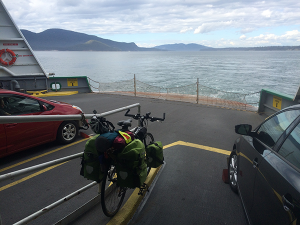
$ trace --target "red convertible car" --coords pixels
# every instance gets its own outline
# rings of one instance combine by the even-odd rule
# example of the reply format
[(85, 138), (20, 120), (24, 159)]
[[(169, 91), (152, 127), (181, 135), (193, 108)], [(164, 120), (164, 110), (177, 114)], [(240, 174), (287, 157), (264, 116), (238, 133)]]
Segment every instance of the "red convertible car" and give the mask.
[[(50, 122), (13, 123), (0, 124), (0, 157), (1, 157), (45, 143), (57, 140), (61, 143), (67, 144), (75, 140), (79, 128), (83, 127), (82, 121), (52, 121)], [(80, 114), (83, 112), (79, 107), (65, 103), (49, 100), (39, 98), (29, 95), (4, 89), (0, 89), (0, 116), (19, 115), (17, 116), (28, 115), (69, 115)]]

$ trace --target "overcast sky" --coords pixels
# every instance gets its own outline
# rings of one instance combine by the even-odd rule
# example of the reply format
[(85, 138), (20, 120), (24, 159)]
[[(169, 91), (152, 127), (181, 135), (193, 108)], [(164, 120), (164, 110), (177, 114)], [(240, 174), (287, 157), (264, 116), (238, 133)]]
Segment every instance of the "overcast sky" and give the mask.
[(134, 42), (141, 47), (151, 47), (164, 44), (185, 43), (195, 43), (212, 47), (240, 47), (300, 45), (300, 0), (268, 0), (264, 1), (246, 0), (2, 0), (9, 12), (20, 29), (26, 29), (37, 33), (52, 28), (59, 28), (98, 36), (116, 41), (127, 42)]

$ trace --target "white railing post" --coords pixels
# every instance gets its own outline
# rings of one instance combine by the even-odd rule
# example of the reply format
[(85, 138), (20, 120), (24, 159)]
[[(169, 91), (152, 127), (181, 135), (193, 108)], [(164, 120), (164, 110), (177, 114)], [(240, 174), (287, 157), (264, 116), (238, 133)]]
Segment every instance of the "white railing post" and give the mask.
[(2, 181), (13, 178), (17, 176), (23, 175), (28, 173), (36, 171), (49, 167), (53, 165), (56, 165), (73, 159), (81, 157), (83, 153), (79, 153), (72, 155), (55, 160), (51, 161), (45, 163), (30, 167), (20, 170), (2, 175), (0, 177), (0, 181)]
[[(15, 123), (39, 122), (52, 121), (76, 120), (90, 119), (95, 115), (93, 114), (79, 114), (75, 115), (41, 115), (21, 116), (0, 116), (0, 124)], [(104, 113), (98, 114), (96, 115), (102, 117), (111, 115), (120, 112), (124, 111), (130, 108), (139, 107), (140, 107), (140, 103), (137, 103), (117, 109), (109, 111)]]
[(136, 96), (136, 77), (134, 73), (134, 96)]
[(199, 78), (197, 78), (197, 98), (196, 101), (198, 105), (199, 99)]
[[(138, 106), (138, 114), (141, 114), (141, 108), (142, 107)], [(138, 120), (138, 126), (142, 126), (142, 123), (141, 125), (140, 120)]]

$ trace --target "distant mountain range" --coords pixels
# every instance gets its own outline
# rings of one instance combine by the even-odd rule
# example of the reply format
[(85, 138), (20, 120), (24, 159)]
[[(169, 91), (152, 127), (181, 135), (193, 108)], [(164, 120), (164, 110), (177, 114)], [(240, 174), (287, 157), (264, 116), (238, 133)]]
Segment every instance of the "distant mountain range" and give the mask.
[(244, 47), (226, 48), (216, 48), (206, 49), (209, 51), (298, 51), (300, 50), (300, 46), (266, 46), (264, 47)]
[(162, 45), (154, 47), (162, 50), (173, 51), (296, 51), (300, 50), (300, 46), (276, 46), (256, 47), (238, 47), (232, 48), (234, 47), (228, 48), (214, 48), (196, 44), (170, 44), (166, 45)]
[(261, 51), (296, 50), (300, 50), (300, 46), (279, 46), (257, 47), (251, 47), (247, 48), (243, 47), (239, 48), (213, 48), (197, 44), (181, 44), (183, 43), (162, 45), (151, 48), (147, 48), (139, 47), (133, 42), (129, 43), (123, 42), (118, 42), (107, 39), (100, 38), (94, 35), (89, 35), (82, 33), (67, 30), (59, 29), (49, 29), (40, 33), (36, 33), (26, 30), (21, 30), (26, 39), (29, 43), (33, 50), (44, 50), (48, 51), (52, 50), (65, 51)]
[(21, 31), (32, 48), (34, 50), (47, 50), (70, 51), (159, 51), (159, 49), (149, 48), (143, 48), (139, 47), (134, 43), (117, 42), (107, 39), (100, 38), (96, 36), (67, 30), (59, 29), (49, 29), (40, 33), (36, 33), (26, 30), (21, 30)]
[(212, 49), (211, 47), (207, 47), (202, 45), (196, 44), (186, 44), (180, 43), (178, 44), (170, 44), (157, 46), (154, 48), (162, 49), (160, 50), (175, 51), (200, 51), (205, 50)]

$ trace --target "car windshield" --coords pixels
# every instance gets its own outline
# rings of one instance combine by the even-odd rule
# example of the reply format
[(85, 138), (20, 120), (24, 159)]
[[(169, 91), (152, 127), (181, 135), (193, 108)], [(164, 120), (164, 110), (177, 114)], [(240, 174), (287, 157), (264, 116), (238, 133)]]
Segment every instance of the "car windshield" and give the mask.
[(28, 98), (24, 96), (10, 95), (4, 96), (6, 95), (1, 95), (0, 108), (0, 114), (3, 115), (17, 115), (33, 113), (41, 111), (41, 107), (38, 101), (34, 99)]
[(278, 152), (278, 153), (286, 159), (291, 163), (300, 169), (300, 124), (298, 124), (285, 141), (284, 143)]
[(300, 110), (288, 110), (290, 111), (285, 111), (277, 115), (272, 117), (260, 126), (258, 130), (257, 131), (257, 138), (270, 147), (273, 147), (279, 138), (286, 129), (300, 114)]

